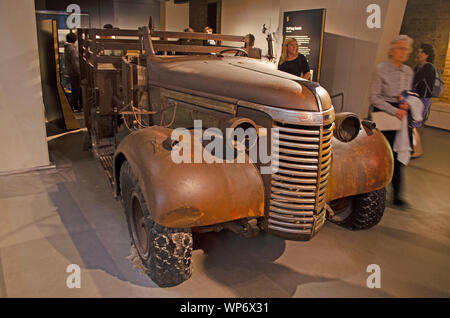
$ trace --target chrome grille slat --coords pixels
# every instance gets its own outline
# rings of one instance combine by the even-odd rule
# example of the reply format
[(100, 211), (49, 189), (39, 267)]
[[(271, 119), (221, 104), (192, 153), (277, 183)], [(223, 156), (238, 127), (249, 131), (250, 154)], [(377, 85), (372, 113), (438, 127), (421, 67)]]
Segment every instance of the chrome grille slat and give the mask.
[(328, 184), (327, 184), (326, 180), (322, 180), (321, 184), (320, 182), (318, 189), (319, 187), (319, 190), (321, 190), (327, 187)]
[(317, 201), (322, 202), (326, 197), (327, 193), (324, 193), (319, 195), (319, 200)]
[(292, 170), (288, 170), (279, 168), (278, 171), (278, 173), (282, 173), (291, 175), (296, 176), (310, 177), (314, 178), (317, 177), (317, 172), (304, 172)]
[(275, 130), (274, 137), (279, 139), (274, 141), (273, 149), (275, 156), (279, 157), (273, 162), (278, 165), (278, 171), (272, 174), (270, 204), (268, 211), (268, 229), (291, 234), (304, 234), (311, 235), (321, 227), (325, 220), (325, 204), (328, 192), (328, 180), (330, 173), (332, 154), (332, 139), (334, 127), (334, 123), (325, 127), (315, 126), (285, 125), (275, 122), (274, 126)]
[(273, 193), (272, 192), (271, 196), (274, 200), (275, 199), (283, 200), (280, 202), (285, 202), (302, 203), (300, 204), (307, 203), (315, 203), (315, 199), (304, 199), (298, 198), (291, 196), (281, 195)]
[(325, 174), (323, 173), (326, 173), (330, 170), (331, 166), (332, 165), (327, 165), (327, 166), (321, 169), (320, 174), (321, 176)]
[(272, 187), (272, 192), (275, 193), (279, 194), (279, 193), (293, 196), (312, 197), (314, 197), (316, 193), (312, 192), (305, 192), (288, 190), (274, 187)]
[(317, 130), (312, 130), (300, 129), (284, 127), (277, 126), (274, 128), (277, 128), (280, 132), (284, 132), (296, 134), (309, 135), (320, 135), (320, 132)]
[(283, 160), (287, 160), (295, 162), (305, 163), (310, 164), (318, 164), (319, 160), (315, 158), (309, 158), (297, 157), (281, 155), (278, 155), (278, 159)]
[(300, 211), (288, 210), (280, 208), (274, 207), (270, 207), (270, 211), (278, 213), (283, 214), (293, 215), (301, 217), (311, 217), (315, 214), (314, 213), (313, 211)]
[(301, 144), (292, 142), (288, 142), (279, 140), (274, 142), (274, 143), (281, 146), (285, 146), (295, 148), (306, 149), (310, 149), (314, 150), (319, 149), (319, 146), (316, 144)]
[(320, 141), (318, 137), (302, 137), (294, 135), (281, 134), (274, 132), (274, 135), (280, 139), (297, 141), (304, 142), (312, 142), (317, 143)]
[(307, 235), (311, 234), (311, 229), (305, 230), (301, 230), (285, 228), (285, 227), (276, 226), (269, 224), (268, 227), (269, 230), (279, 231), (280, 232), (294, 234), (298, 234), (296, 235), (303, 234)]
[[(316, 184), (316, 179), (305, 179), (295, 178), (283, 176), (277, 174), (273, 174), (272, 177), (278, 180), (295, 183), (298, 184)], [(314, 189), (316, 188), (315, 186)]]
[(324, 149), (330, 146), (331, 146), (332, 141), (331, 138), (327, 141), (322, 143), (322, 149)]
[(333, 135), (332, 133), (326, 135), (325, 136), (325, 133), (323, 138), (322, 140), (324, 141), (327, 141), (331, 139)]
[(316, 187), (315, 186), (307, 185), (303, 185), (287, 183), (283, 183), (272, 180), (271, 184), (276, 187), (281, 187), (290, 189), (305, 190), (305, 191), (310, 190), (314, 191)]
[(331, 152), (331, 147), (327, 148), (329, 149), (322, 149), (322, 155), (327, 154)]
[(275, 144), (273, 150), (276, 153), (283, 153), (301, 156), (317, 157), (320, 154), (316, 151), (303, 151), (290, 149), (278, 147)]
[(270, 200), (270, 204), (284, 208), (286, 208), (296, 210), (312, 210), (316, 207), (313, 205), (304, 205), (288, 203), (279, 202), (279, 201)]
[(331, 152), (329, 152), (329, 153), (322, 157), (321, 160), (322, 166), (327, 166), (332, 163), (327, 161), (331, 161)]
[(312, 223), (299, 224), (295, 223), (286, 222), (270, 219), (269, 218), (269, 223), (277, 225), (285, 226), (287, 227), (301, 229), (308, 229), (312, 228)]
[(294, 219), (293, 217), (284, 215), (280, 215), (276, 213), (270, 213), (270, 216), (277, 219), (278, 220), (284, 221), (288, 223), (297, 222), (308, 222), (312, 223), (314, 220), (314, 218), (312, 217), (296, 218)]
[(317, 171), (318, 167), (318, 165), (305, 165), (294, 163), (288, 163), (283, 161), (273, 160), (273, 162), (275, 165), (279, 165), (281, 167), (291, 168), (295, 169), (306, 170), (310, 170)]

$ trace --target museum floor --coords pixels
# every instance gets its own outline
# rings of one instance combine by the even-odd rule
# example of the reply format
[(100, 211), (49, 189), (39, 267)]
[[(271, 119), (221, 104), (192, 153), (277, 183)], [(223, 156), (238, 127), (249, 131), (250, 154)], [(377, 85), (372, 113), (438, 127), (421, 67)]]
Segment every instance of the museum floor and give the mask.
[[(402, 211), (389, 204), (380, 224), (371, 230), (351, 232), (328, 222), (314, 239), (308, 242), (287, 241), (265, 234), (252, 239), (247, 239), (230, 232), (211, 233), (200, 236), (193, 254), (194, 272), (190, 280), (174, 288), (159, 288), (128, 259), (130, 248), (126, 222), (120, 204), (113, 199), (112, 191), (100, 166), (81, 146), (84, 132), (70, 133), (49, 141), (49, 149), (56, 169), (17, 175), (0, 177), (0, 297), (450, 297), (450, 172), (448, 165), (450, 158), (450, 132), (426, 127), (423, 132), (425, 155), (413, 161), (406, 171), (406, 191), (405, 196), (411, 207)], [(69, 289), (66, 285), (68, 264), (78, 264), (81, 268), (81, 289)], [(381, 271), (381, 289), (370, 289), (365, 285), (369, 275), (366, 271), (369, 264), (379, 264)]]

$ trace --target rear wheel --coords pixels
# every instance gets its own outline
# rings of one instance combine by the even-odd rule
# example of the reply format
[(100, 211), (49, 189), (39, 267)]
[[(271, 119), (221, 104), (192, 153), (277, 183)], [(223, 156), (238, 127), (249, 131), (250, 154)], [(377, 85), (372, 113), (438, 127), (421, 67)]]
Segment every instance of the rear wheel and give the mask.
[(349, 229), (354, 230), (361, 230), (371, 228), (380, 222), (384, 213), (386, 198), (386, 190), (384, 188), (379, 190), (372, 192), (351, 197), (340, 199), (332, 202), (331, 207), (335, 213), (329, 220), (332, 222)]
[(131, 243), (135, 248), (150, 278), (160, 287), (168, 287), (177, 285), (185, 281), (191, 276), (192, 272), (191, 260), (193, 243), (191, 229), (183, 229), (169, 228), (158, 224), (153, 221), (150, 213), (136, 178), (132, 171), (128, 162), (124, 162), (121, 168), (120, 173), (121, 201), (126, 214), (129, 231), (131, 239)]

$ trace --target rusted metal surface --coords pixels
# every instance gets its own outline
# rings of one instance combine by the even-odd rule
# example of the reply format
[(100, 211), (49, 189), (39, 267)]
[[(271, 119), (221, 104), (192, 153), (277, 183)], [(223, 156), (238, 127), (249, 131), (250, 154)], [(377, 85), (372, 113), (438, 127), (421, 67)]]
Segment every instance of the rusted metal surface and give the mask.
[[(172, 130), (158, 126), (143, 129), (131, 134), (121, 142), (116, 152), (116, 160), (122, 154), (126, 157), (136, 175), (153, 219), (159, 224), (170, 227), (194, 227), (205, 226), (250, 217), (257, 217), (264, 216), (264, 191), (262, 181), (258, 171), (253, 164), (248, 163), (236, 164), (216, 163), (208, 164), (186, 163), (176, 164), (172, 161), (170, 151), (163, 143), (171, 134)], [(116, 192), (121, 186), (117, 184)], [(115, 174), (117, 180), (117, 166)]]
[(320, 109), (323, 111), (325, 111), (333, 107), (330, 95), (328, 93), (323, 87), (320, 86), (316, 88), (315, 91), (319, 98), (318, 98), (320, 102)]
[(284, 109), (273, 107), (263, 105), (244, 101), (239, 101), (237, 105), (241, 106), (254, 109), (259, 110), (270, 115), (273, 120), (284, 123), (293, 124), (300, 124), (306, 126), (319, 126), (332, 124), (334, 122), (335, 116), (334, 108), (331, 108), (325, 111), (321, 112), (299, 111), (292, 110), (288, 109)]
[[(178, 87), (200, 92), (205, 92), (216, 95), (268, 106), (315, 112), (319, 111), (316, 99), (310, 89), (291, 78), (287, 73), (274, 70), (269, 66), (262, 63), (254, 62), (254, 59), (241, 57), (193, 56), (180, 58), (176, 57), (170, 58), (153, 56), (148, 65), (148, 75), (151, 82), (161, 86), (170, 85), (175, 89)], [(238, 59), (240, 63), (236, 64)]]
[(325, 205), (331, 158), (331, 140), (333, 129), (333, 124), (315, 127), (307, 126), (298, 126), (277, 124), (275, 128), (279, 131), (274, 133), (279, 141), (274, 146), (274, 150), (279, 156), (279, 170), (272, 175), (270, 201), (268, 220), (268, 231), (274, 234), (296, 240), (309, 240), (321, 227), (325, 221)]
[[(160, 225), (177, 228), (194, 228), (200, 231), (225, 227), (223, 223), (256, 217), (266, 231), (290, 239), (311, 239), (324, 224), (326, 214), (331, 212), (328, 203), (336, 199), (374, 191), (384, 187), (391, 181), (393, 164), (392, 153), (386, 140), (379, 131), (365, 127), (353, 141), (345, 144), (332, 137), (336, 117), (330, 96), (320, 85), (274, 69), (265, 63), (244, 57), (210, 55), (156, 56), (157, 50), (181, 52), (216, 52), (222, 47), (201, 47), (194, 40), (187, 46), (167, 39), (243, 41), (244, 37), (157, 31), (141, 28), (137, 31), (125, 31), (117, 35), (114, 30), (86, 30), (78, 37), (83, 46), (80, 51), (90, 106), (117, 123), (117, 116), (121, 115), (127, 128), (132, 132), (124, 140), (115, 139), (118, 146), (115, 153), (113, 178), (116, 194), (120, 191), (120, 164), (127, 160), (136, 176), (153, 219)], [(261, 175), (257, 164), (193, 163), (176, 164), (171, 157), (171, 148), (174, 144), (168, 141), (174, 127), (193, 127), (193, 121), (201, 115), (206, 128), (215, 127), (239, 117), (239, 113), (249, 114), (244, 116), (264, 128), (279, 128), (277, 148), (280, 155), (278, 172), (271, 175)], [(140, 55), (132, 57), (102, 56), (98, 53), (106, 49), (138, 50)], [(131, 37), (124, 40), (102, 39), (96, 42), (95, 35), (106, 36), (116, 35)], [(112, 63), (102, 71), (102, 62)], [(112, 163), (103, 159), (104, 166), (110, 167)], [(112, 125), (114, 133), (117, 138), (117, 127)], [(179, 120), (177, 111), (185, 116)], [(209, 122), (218, 124), (207, 127)]]
[(114, 180), (113, 173), (113, 155), (107, 155), (103, 156), (98, 156), (98, 160), (99, 159), (106, 174), (111, 184), (113, 184)]
[(228, 113), (232, 114), (236, 114), (236, 105), (233, 103), (226, 103), (218, 101), (213, 100), (210, 98), (203, 97), (185, 93), (177, 91), (170, 89), (160, 88), (161, 95), (178, 101), (183, 101), (190, 104), (204, 107), (219, 111)]
[(329, 178), (328, 193), (328, 202), (341, 198), (374, 191), (382, 188), (389, 184), (392, 177), (393, 169), (393, 157), (392, 152), (387, 141), (380, 131), (374, 130), (372, 135), (368, 135), (365, 129), (361, 129), (357, 138), (348, 143), (343, 143), (333, 137), (333, 150), (331, 168), (331, 173)]
[(97, 138), (109, 138), (114, 137), (114, 127), (112, 118), (113, 114), (113, 96), (117, 90), (116, 83), (117, 69), (111, 64), (99, 64), (95, 79), (98, 86), (98, 101), (95, 105), (95, 114), (96, 120), (94, 121), (95, 131), (98, 135)]

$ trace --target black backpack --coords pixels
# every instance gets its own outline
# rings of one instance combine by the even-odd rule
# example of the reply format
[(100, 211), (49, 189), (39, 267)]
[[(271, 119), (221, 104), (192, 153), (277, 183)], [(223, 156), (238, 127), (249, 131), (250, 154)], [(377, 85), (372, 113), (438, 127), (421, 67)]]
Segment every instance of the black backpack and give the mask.
[(431, 63), (430, 63), (432, 66), (435, 72), (435, 79), (433, 87), (430, 88), (425, 80), (424, 81), (427, 87), (427, 88), (431, 93), (431, 97), (440, 97), (442, 94), (444, 90), (444, 83), (441, 77), (441, 74), (439, 70)]

